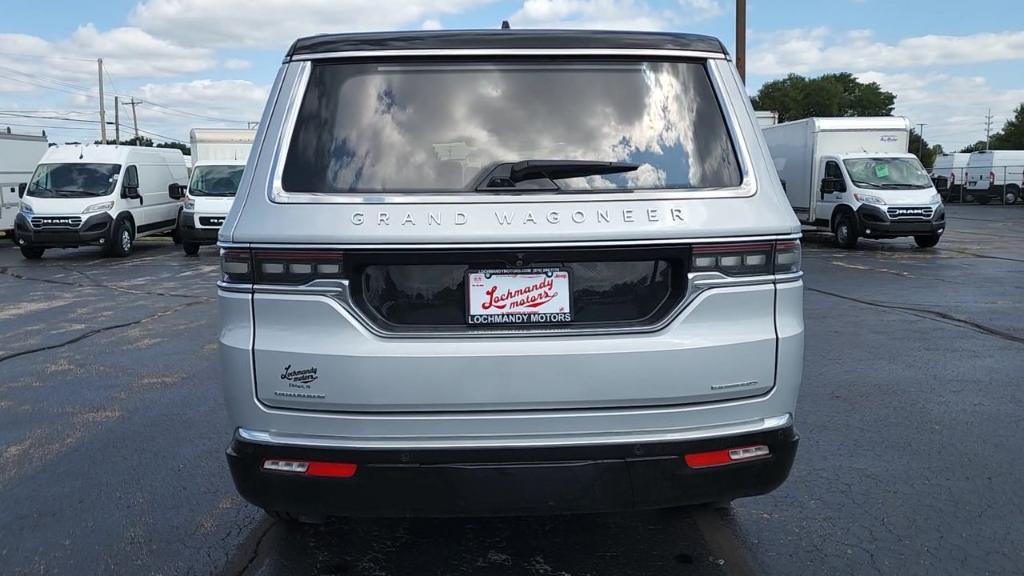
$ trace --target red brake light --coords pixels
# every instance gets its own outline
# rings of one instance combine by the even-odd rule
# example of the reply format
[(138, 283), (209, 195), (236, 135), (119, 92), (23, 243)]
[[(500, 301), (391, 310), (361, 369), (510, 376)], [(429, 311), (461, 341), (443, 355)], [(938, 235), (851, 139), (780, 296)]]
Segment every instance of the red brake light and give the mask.
[(760, 459), (770, 456), (770, 450), (768, 446), (762, 445), (687, 454), (683, 457), (690, 468), (704, 468)]

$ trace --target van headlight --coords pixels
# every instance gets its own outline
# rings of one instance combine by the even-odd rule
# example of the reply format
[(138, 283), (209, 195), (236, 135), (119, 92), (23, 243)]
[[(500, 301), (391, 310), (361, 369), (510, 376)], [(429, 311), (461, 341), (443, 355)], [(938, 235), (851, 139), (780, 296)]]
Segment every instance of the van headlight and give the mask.
[(19, 208), (20, 212), (27, 214), (33, 214), (34, 212), (31, 205), (23, 201), (19, 202)]
[(184, 202), (184, 210), (190, 211), (194, 211), (195, 207), (195, 200), (191, 198), (187, 198)]
[(928, 201), (928, 204), (932, 205), (941, 203), (941, 196), (937, 193), (933, 193), (930, 197)]
[(868, 194), (854, 193), (854, 196), (857, 201), (868, 204), (879, 205), (886, 205), (885, 200), (880, 197)]
[(82, 213), (85, 214), (108, 211), (113, 208), (114, 203), (112, 200), (107, 202), (99, 203), (91, 205), (85, 208)]

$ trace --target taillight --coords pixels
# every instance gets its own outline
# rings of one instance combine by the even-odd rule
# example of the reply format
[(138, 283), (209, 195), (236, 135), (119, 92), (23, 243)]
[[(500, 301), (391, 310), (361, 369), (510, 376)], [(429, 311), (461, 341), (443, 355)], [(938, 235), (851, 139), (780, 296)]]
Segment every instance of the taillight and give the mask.
[(226, 282), (283, 285), (303, 285), (316, 280), (327, 279), (342, 279), (346, 277), (342, 252), (335, 250), (299, 250), (277, 249), (222, 249), (221, 258), (222, 280)]
[(691, 272), (716, 272), (729, 276), (750, 276), (791, 273), (800, 271), (800, 241), (781, 241), (779, 242), (768, 242), (697, 245), (692, 249)]
[(688, 466), (692, 468), (704, 468), (736, 463), (766, 458), (770, 456), (770, 448), (764, 444), (739, 448), (727, 449), (705, 452), (685, 454), (684, 459)]
[(224, 282), (239, 283), (252, 283), (253, 281), (251, 254), (249, 250), (245, 249), (221, 249), (221, 263), (222, 279)]
[(264, 470), (300, 474), (308, 476), (344, 478), (352, 478), (356, 473), (359, 467), (353, 463), (346, 463), (311, 461), (277, 460), (265, 460), (262, 466)]
[(264, 250), (258, 249), (253, 251), (254, 275), (256, 284), (275, 284), (302, 285), (315, 280), (328, 279), (344, 279), (345, 275), (343, 253), (336, 250)]

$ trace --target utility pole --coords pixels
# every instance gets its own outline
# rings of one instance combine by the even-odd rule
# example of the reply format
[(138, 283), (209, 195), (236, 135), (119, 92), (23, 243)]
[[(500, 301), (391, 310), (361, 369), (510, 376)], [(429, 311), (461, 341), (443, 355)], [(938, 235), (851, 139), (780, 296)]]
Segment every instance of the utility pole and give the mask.
[(745, 83), (746, 45), (746, 0), (737, 0), (736, 9), (736, 64), (741, 80)]
[(132, 109), (132, 116), (134, 128), (134, 133), (136, 141), (138, 145), (139, 133), (136, 112), (136, 105), (142, 103), (141, 101), (137, 101), (132, 95), (131, 100), (125, 105), (130, 105)]
[(990, 107), (986, 116), (986, 145), (985, 149), (989, 150), (991, 129), (993, 117)]
[(102, 144), (107, 144), (106, 133), (106, 126), (104, 100), (103, 69), (103, 62), (102, 58), (97, 58), (98, 70), (99, 94), (99, 109), (100, 119), (101, 137), (100, 139)]
[(917, 125), (919, 128), (918, 132), (919, 138), (919, 152), (918, 157), (923, 160), (923, 145), (924, 141), (923, 136), (923, 128), (928, 124), (924, 123), (918, 123)]
[(120, 144), (120, 136), (119, 107), (119, 97), (115, 95), (114, 98), (115, 129), (115, 143)]

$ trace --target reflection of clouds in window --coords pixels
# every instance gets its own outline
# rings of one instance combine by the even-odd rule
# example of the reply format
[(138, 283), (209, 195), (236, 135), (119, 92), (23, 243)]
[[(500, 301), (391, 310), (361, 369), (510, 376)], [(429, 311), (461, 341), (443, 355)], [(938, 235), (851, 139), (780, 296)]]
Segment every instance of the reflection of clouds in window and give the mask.
[(636, 188), (640, 189), (649, 188), (660, 188), (665, 186), (666, 182), (666, 175), (665, 171), (656, 168), (650, 164), (643, 164), (636, 171), (625, 174), (629, 188)]
[(575, 159), (634, 162), (645, 166), (634, 173), (559, 181), (562, 188), (731, 186), (738, 184), (738, 170), (718, 104), (702, 66), (695, 64), (657, 64), (565, 67), (538, 65), (461, 70), (456, 66), (421, 71), (409, 66), (402, 70), (378, 70), (376, 66), (331, 65), (315, 67), (296, 127), (284, 177), (286, 190), (375, 190), (463, 188), (485, 167), (493, 163), (533, 159)]

